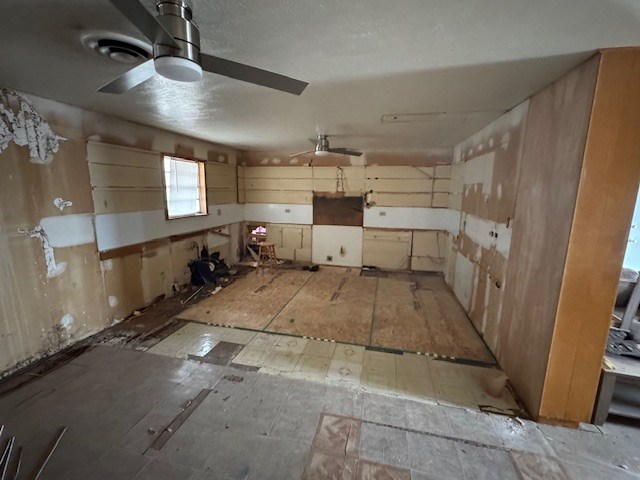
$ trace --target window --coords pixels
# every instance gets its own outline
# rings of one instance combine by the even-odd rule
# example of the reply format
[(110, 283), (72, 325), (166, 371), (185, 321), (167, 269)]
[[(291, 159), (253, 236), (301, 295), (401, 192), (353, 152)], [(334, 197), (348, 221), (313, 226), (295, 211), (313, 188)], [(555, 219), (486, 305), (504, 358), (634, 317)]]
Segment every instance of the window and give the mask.
[(207, 209), (205, 175), (205, 166), (204, 162), (183, 159), (167, 156), (163, 157), (166, 213), (168, 219), (191, 216), (204, 215), (208, 213)]

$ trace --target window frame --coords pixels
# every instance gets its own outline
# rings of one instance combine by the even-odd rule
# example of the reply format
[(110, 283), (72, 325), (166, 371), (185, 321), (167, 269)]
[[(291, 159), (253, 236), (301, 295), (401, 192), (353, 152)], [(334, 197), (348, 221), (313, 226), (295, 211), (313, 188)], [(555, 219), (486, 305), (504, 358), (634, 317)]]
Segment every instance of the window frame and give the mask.
[[(206, 161), (192, 158), (187, 158), (168, 153), (161, 153), (161, 166), (162, 186), (165, 221), (189, 218), (207, 216), (209, 215), (207, 196)], [(167, 188), (165, 172), (165, 159), (167, 158), (180, 161), (194, 163), (198, 165), (198, 176), (199, 182), (198, 189), (200, 193), (200, 212), (191, 214), (171, 216), (169, 214), (169, 208), (167, 194)]]

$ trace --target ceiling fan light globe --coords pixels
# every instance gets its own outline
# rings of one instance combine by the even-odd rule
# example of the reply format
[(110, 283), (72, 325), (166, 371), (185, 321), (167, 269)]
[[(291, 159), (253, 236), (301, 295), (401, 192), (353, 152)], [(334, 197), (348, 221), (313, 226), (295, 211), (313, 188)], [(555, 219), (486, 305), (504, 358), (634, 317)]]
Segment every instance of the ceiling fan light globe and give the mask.
[(329, 154), (331, 153), (325, 150), (316, 150), (315, 153), (316, 156), (323, 157), (331, 155)]
[(194, 62), (185, 58), (168, 56), (155, 58), (154, 62), (155, 70), (161, 75), (172, 80), (184, 82), (195, 82), (202, 79), (202, 70), (201, 66)]

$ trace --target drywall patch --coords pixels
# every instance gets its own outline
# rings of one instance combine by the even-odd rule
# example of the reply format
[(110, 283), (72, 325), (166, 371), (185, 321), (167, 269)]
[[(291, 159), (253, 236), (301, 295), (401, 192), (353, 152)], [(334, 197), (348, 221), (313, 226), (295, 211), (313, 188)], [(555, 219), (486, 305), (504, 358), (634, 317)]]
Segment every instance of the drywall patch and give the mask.
[(74, 204), (72, 203), (74, 202), (67, 200), (62, 199), (64, 198), (58, 197), (54, 199), (53, 204), (61, 211), (62, 211), (66, 208), (70, 207)]
[(491, 193), (492, 189), (495, 154), (494, 152), (490, 152), (471, 159), (466, 162), (463, 174), (463, 185), (472, 185), (481, 184), (483, 195), (487, 196)]
[[(34, 163), (47, 164), (51, 162), (54, 154), (58, 152), (60, 143), (66, 139), (54, 133), (49, 125), (39, 114), (27, 98), (10, 89), (4, 88), (0, 91), (0, 152), (4, 151), (12, 141), (19, 146), (29, 146), (30, 160)], [(16, 112), (11, 107), (12, 103), (19, 105)]]
[(112, 308), (116, 308), (114, 307), (118, 306), (119, 302), (117, 297), (112, 295), (110, 295), (108, 296), (108, 300), (109, 306)]
[(93, 218), (91, 214), (77, 214), (75, 215), (61, 215), (42, 218), (40, 224), (46, 233), (51, 247), (57, 248), (74, 246), (92, 243), (95, 239), (93, 223)]
[(67, 262), (56, 263), (53, 249), (49, 242), (49, 240), (45, 231), (41, 225), (37, 225), (33, 230), (18, 229), (18, 232), (26, 236), (40, 240), (42, 244), (45, 261), (47, 268), (47, 278), (52, 278), (61, 275), (66, 270)]
[(475, 274), (474, 269), (474, 264), (464, 256), (458, 252), (456, 255), (455, 264), (455, 270), (456, 274), (454, 278), (454, 282), (453, 289), (456, 296), (467, 312), (469, 312), (471, 307), (471, 298), (473, 294)]

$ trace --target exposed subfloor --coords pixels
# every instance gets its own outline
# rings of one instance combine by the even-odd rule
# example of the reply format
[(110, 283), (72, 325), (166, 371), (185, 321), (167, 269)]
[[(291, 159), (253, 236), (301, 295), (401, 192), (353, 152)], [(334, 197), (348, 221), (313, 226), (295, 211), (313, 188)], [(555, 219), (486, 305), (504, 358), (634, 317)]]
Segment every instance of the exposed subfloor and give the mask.
[(276, 375), (347, 387), (358, 391), (371, 392), (429, 402), (521, 416), (525, 415), (507, 388), (498, 399), (486, 394), (482, 385), (482, 377), (500, 375), (500, 369), (466, 365), (405, 352), (397, 353), (374, 351), (361, 346), (239, 329), (189, 322), (148, 350), (152, 353), (222, 365), (234, 365)]
[(297, 270), (278, 270), (266, 275), (251, 274), (237, 281), (214, 296), (207, 298), (179, 314), (179, 318), (205, 323), (328, 340), (357, 345), (451, 357), (486, 364), (494, 364), (495, 360), (441, 276), (436, 275), (400, 274), (383, 277), (360, 276), (360, 269), (323, 267), (316, 273)]
[[(97, 346), (68, 363), (0, 398), (0, 421), (5, 427), (0, 444), (3, 449), (9, 436), (16, 436), (16, 446), (23, 446), (19, 479), (31, 478), (62, 426), (68, 428), (43, 472), (41, 479), (192, 479), (260, 480), (315, 479), (388, 479), (419, 480), (536, 479), (623, 480), (640, 478), (640, 430), (619, 425), (575, 430), (543, 425), (503, 416), (397, 398), (330, 385), (124, 349), (119, 347)], [(18, 457), (14, 449), (12, 467)]]

